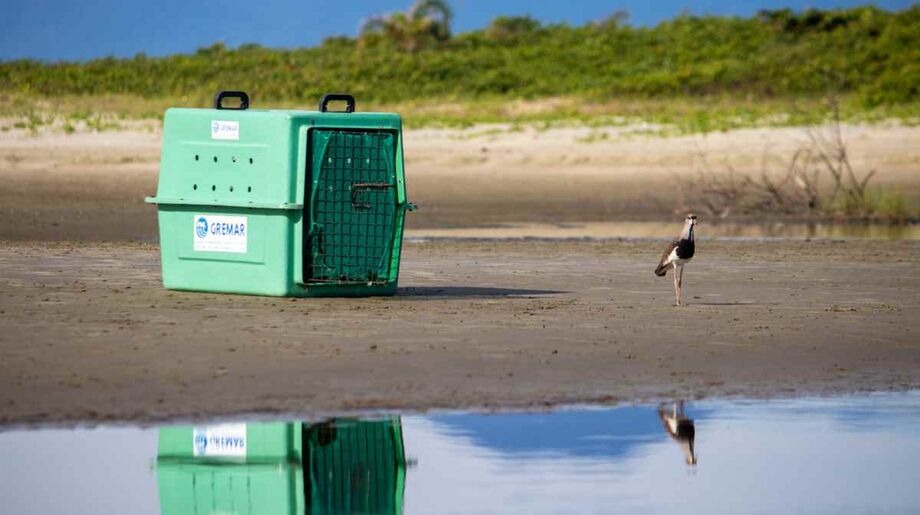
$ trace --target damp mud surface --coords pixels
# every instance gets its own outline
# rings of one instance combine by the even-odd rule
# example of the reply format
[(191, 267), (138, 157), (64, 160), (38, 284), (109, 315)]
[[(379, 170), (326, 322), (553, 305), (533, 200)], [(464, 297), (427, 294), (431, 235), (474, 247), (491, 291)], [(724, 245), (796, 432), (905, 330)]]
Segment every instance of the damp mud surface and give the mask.
[[(390, 298), (342, 299), (287, 299), (166, 291), (161, 284), (156, 208), (142, 201), (156, 190), (161, 135), (156, 124), (118, 131), (66, 134), (11, 131), (0, 134), (0, 424), (201, 419), (234, 414), (326, 413), (382, 410), (537, 408), (575, 402), (610, 404), (667, 398), (788, 396), (920, 388), (920, 247), (915, 228), (858, 230), (731, 227), (702, 218), (697, 255), (685, 270), (685, 307), (675, 309), (671, 278), (652, 275), (668, 235), (676, 236), (682, 216), (675, 178), (698, 172), (702, 153), (715, 169), (760, 174), (764, 154), (791, 156), (807, 134), (801, 129), (754, 129), (674, 137), (616, 134), (595, 141), (587, 127), (513, 131), (426, 129), (405, 132), (409, 199), (422, 207), (409, 215), (398, 294)], [(852, 161), (861, 170), (878, 169), (872, 183), (902, 192), (908, 200), (920, 199), (920, 127), (846, 126)], [(623, 225), (627, 220), (666, 224)]]
[(90, 243), (0, 240), (0, 424), (196, 419), (229, 414), (334, 413), (383, 410), (534, 408), (578, 402), (606, 404), (672, 398), (787, 396), (920, 388), (920, 242), (914, 240), (702, 241), (684, 276), (684, 307), (675, 308), (671, 278), (652, 275), (664, 243), (656, 240), (459, 240), (410, 241), (405, 245), (398, 295), (386, 298), (342, 299), (289, 299), (168, 291), (161, 286), (158, 246), (139, 243)]

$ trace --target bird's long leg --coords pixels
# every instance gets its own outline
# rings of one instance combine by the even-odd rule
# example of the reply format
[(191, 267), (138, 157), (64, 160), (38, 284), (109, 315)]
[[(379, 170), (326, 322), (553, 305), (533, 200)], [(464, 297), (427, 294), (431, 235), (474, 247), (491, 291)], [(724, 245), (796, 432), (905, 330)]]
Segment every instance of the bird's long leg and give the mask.
[(675, 269), (676, 286), (677, 304), (679, 306), (681, 305), (680, 298), (681, 298), (682, 280), (683, 266), (677, 266)]
[(676, 305), (680, 307), (680, 290), (678, 274), (679, 267), (676, 264), (674, 267), (674, 272), (673, 276), (676, 301)]
[(679, 270), (678, 279), (678, 283), (679, 291), (682, 291), (682, 279), (684, 267), (682, 265)]

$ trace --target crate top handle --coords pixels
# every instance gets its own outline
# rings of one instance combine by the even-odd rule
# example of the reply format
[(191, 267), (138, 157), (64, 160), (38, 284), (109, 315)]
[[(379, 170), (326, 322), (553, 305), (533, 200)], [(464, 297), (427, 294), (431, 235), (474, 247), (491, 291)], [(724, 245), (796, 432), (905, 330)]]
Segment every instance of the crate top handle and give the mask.
[[(220, 91), (215, 95), (214, 102), (214, 108), (220, 110), (247, 110), (249, 107), (249, 98), (248, 94), (242, 91)], [(229, 98), (237, 98), (241, 101), (239, 107), (226, 107), (222, 105), (223, 100)]]
[(339, 93), (328, 93), (323, 96), (318, 107), (320, 112), (328, 112), (328, 103), (331, 101), (342, 101), (346, 102), (346, 106), (345, 111), (341, 111), (339, 112), (351, 113), (355, 112), (355, 97), (349, 94)]

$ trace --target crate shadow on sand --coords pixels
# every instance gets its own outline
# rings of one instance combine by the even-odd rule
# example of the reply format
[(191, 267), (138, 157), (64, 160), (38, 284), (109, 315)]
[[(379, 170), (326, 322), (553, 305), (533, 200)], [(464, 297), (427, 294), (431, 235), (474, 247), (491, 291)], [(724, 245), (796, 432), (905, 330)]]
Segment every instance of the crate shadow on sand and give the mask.
[(694, 301), (690, 302), (687, 302), (687, 305), (706, 306), (777, 306), (782, 304), (775, 302), (767, 302), (745, 301), (733, 301), (711, 302), (701, 302)]
[(525, 289), (507, 288), (464, 286), (421, 286), (417, 287), (400, 287), (397, 292), (397, 297), (410, 298), (418, 297), (425, 298), (490, 298), (513, 297), (526, 297), (565, 294), (569, 292), (556, 290)]

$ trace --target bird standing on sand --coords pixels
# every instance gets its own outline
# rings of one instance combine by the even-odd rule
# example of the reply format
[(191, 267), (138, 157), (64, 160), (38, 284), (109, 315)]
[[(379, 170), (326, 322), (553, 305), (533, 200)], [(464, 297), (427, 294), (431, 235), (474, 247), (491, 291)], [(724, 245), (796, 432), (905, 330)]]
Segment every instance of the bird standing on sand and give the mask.
[(655, 270), (655, 274), (661, 277), (665, 276), (668, 270), (674, 268), (674, 284), (677, 306), (681, 306), (681, 288), (683, 268), (686, 263), (693, 257), (695, 252), (694, 233), (694, 228), (697, 223), (697, 216), (693, 214), (688, 214), (682, 231), (678, 239), (669, 244), (662, 256), (660, 262)]

